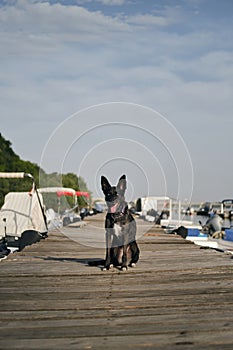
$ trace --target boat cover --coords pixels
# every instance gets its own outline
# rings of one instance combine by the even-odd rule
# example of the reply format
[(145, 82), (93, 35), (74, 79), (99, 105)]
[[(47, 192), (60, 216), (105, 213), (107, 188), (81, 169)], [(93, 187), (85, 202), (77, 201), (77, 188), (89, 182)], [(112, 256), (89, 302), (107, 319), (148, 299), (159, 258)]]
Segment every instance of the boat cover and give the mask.
[(142, 197), (140, 198), (141, 204), (141, 210), (138, 211), (147, 212), (152, 209), (153, 209), (157, 211), (161, 211), (165, 209), (169, 209), (169, 207), (171, 200), (169, 197), (156, 197), (151, 196), (147, 197)]
[[(17, 237), (21, 237), (22, 233), (26, 231), (31, 230), (36, 231), (40, 233), (44, 233), (48, 231), (47, 230), (44, 219), (42, 211), (40, 205), (36, 192), (9, 192), (5, 197), (4, 205), (2, 207), (0, 211), (0, 236), (4, 237), (6, 232), (6, 235)], [(39, 198), (42, 205), (43, 205), (43, 200), (42, 195), (38, 193)]]

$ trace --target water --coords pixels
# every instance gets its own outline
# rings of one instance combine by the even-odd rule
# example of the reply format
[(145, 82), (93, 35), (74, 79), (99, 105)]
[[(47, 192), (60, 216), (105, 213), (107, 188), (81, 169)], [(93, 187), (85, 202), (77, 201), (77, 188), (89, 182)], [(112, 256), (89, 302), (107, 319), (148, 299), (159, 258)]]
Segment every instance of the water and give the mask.
[[(194, 223), (195, 224), (199, 224), (199, 222), (201, 222), (203, 226), (209, 218), (209, 216), (191, 215), (185, 215), (181, 214), (180, 218), (182, 219), (180, 220), (186, 220)], [(227, 228), (231, 228), (229, 227), (233, 226), (233, 220), (225, 219), (223, 219), (223, 223), (222, 225), (224, 229)], [(178, 219), (178, 216), (176, 212), (173, 216), (174, 219)]]

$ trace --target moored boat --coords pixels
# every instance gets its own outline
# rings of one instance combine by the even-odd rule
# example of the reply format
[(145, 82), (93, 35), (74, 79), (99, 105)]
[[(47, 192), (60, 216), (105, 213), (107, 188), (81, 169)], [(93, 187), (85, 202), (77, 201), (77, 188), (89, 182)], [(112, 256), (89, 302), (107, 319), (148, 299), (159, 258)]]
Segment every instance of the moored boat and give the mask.
[(0, 173), (0, 178), (23, 178), (28, 177), (32, 179), (32, 188), (27, 192), (10, 192), (5, 196), (4, 203), (0, 211), (0, 230), (1, 248), (4, 252), (4, 248), (7, 247), (7, 253), (9, 253), (9, 247), (14, 247), (21, 251), (26, 245), (34, 243), (47, 236), (47, 224), (44, 209), (42, 196), (37, 191), (36, 186), (32, 175), (24, 173)]
[(202, 216), (207, 216), (211, 213), (212, 209), (212, 206), (210, 202), (204, 202), (203, 204), (202, 202), (196, 213), (197, 215)]
[(212, 214), (205, 224), (200, 227), (182, 226), (172, 232), (178, 234), (187, 240), (191, 241), (196, 244), (200, 246), (207, 247), (215, 249), (222, 251), (227, 251), (233, 254), (233, 227), (226, 228), (222, 226), (223, 222), (222, 218), (216, 214)]
[(233, 228), (229, 228), (222, 231), (218, 233), (220, 234), (211, 236), (207, 234), (201, 232), (200, 230), (196, 229), (188, 229), (188, 233), (186, 237), (186, 239), (200, 246), (205, 247), (211, 248), (222, 251), (226, 251), (232, 254), (233, 254)]

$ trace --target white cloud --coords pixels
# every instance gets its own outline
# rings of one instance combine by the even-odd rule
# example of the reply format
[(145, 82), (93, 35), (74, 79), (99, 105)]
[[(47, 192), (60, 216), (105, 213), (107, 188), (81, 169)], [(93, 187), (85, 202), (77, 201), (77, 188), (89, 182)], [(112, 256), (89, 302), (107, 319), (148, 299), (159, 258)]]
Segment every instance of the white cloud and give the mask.
[(161, 16), (157, 16), (149, 14), (144, 15), (140, 14), (138, 14), (136, 15), (127, 17), (127, 23), (138, 26), (142, 26), (147, 27), (153, 25), (164, 26), (168, 25), (169, 21), (166, 17)]
[(33, 34), (37, 36), (46, 36), (53, 35), (57, 37), (61, 36), (60, 39), (68, 39), (67, 34), (73, 40), (75, 36), (78, 42), (82, 35), (87, 35), (91, 33), (93, 37), (98, 38), (99, 35), (110, 32), (121, 31), (127, 29), (127, 25), (110, 16), (105, 16), (99, 11), (91, 12), (80, 6), (66, 6), (58, 3), (52, 5), (46, 2), (38, 3), (31, 3), (27, 0), (19, 0), (16, 7), (8, 7), (0, 10), (1, 29), (6, 33), (12, 33)]
[(125, 5), (130, 2), (132, 1), (130, 0), (76, 0), (77, 2), (77, 4), (82, 5), (93, 3), (98, 3), (107, 6), (120, 6)]
[(96, 1), (105, 5), (116, 6), (120, 6), (126, 3), (126, 1), (124, 0), (96, 0)]

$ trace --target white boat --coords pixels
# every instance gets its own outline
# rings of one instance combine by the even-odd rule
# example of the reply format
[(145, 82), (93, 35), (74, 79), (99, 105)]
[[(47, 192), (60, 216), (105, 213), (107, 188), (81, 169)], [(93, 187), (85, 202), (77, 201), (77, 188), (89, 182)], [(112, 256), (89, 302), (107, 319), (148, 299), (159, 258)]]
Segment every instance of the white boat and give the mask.
[(180, 227), (185, 227), (187, 230), (188, 228), (201, 230), (202, 226), (198, 223), (194, 223), (191, 219), (187, 220), (183, 219), (184, 215), (181, 214), (182, 210), (181, 209), (181, 203), (180, 199), (175, 201), (176, 215), (177, 218), (172, 217), (174, 216), (174, 209), (173, 203), (171, 207), (173, 210), (170, 210), (170, 214), (168, 218), (166, 219), (161, 219), (161, 220), (160, 224), (162, 228), (164, 228), (166, 233), (171, 233), (175, 230), (176, 230)]
[(186, 240), (192, 241), (194, 243), (198, 245), (203, 247), (207, 247), (226, 252), (233, 254), (233, 229), (231, 228), (227, 228), (229, 229), (225, 229), (222, 233), (223, 233), (222, 238), (214, 238), (204, 233), (197, 229), (188, 229), (188, 235), (186, 236)]
[(47, 224), (44, 212), (44, 208), (42, 196), (37, 191), (32, 175), (24, 173), (0, 173), (0, 178), (23, 178), (28, 177), (32, 179), (32, 187), (29, 192), (9, 192), (5, 197), (4, 203), (0, 211), (0, 236), (3, 245), (4, 242), (9, 247), (17, 247), (20, 251), (27, 245), (34, 243), (47, 236)]
[[(66, 226), (70, 224), (81, 220), (80, 215), (76, 214), (76, 210), (78, 209), (77, 198), (80, 195), (87, 195), (87, 192), (80, 192), (75, 190), (71, 188), (63, 187), (46, 187), (44, 188), (39, 188), (38, 191), (43, 196), (45, 196), (44, 201), (48, 208), (45, 213), (47, 218), (48, 228), (50, 230), (64, 226)], [(48, 207), (48, 204), (46, 201), (46, 194), (55, 194), (55, 199), (57, 211), (54, 207)], [(72, 197), (72, 208), (70, 208), (68, 202), (66, 202), (66, 209), (61, 210), (61, 197), (65, 197), (63, 196), (68, 196)]]
[(170, 197), (164, 196), (149, 196), (147, 197), (141, 197), (137, 199), (135, 207), (136, 213), (138, 215), (143, 218), (144, 218), (145, 221), (152, 222), (159, 224), (162, 218), (166, 218), (170, 216), (171, 215), (172, 207), (172, 200)]
[(169, 219), (162, 219), (160, 224), (162, 228), (164, 228), (166, 233), (170, 233), (175, 230), (182, 226), (188, 229), (189, 228), (201, 230), (201, 226), (200, 224), (196, 224), (192, 221), (191, 220), (173, 219), (167, 218)]
[(223, 218), (227, 218), (231, 219), (233, 216), (233, 199), (224, 199), (223, 201), (222, 199), (220, 213)]

